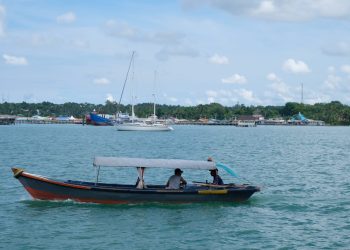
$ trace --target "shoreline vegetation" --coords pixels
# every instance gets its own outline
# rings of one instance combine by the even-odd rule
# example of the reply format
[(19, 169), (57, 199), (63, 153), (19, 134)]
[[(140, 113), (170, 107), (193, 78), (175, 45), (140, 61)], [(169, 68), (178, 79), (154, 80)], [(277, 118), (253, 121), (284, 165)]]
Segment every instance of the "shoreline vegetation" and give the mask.
[[(261, 115), (268, 119), (278, 118), (287, 119), (300, 112), (306, 117), (310, 119), (323, 121), (328, 125), (350, 125), (350, 106), (337, 101), (333, 101), (329, 103), (304, 104), (292, 102), (288, 102), (283, 106), (246, 106), (243, 104), (237, 104), (233, 106), (224, 106), (218, 103), (202, 104), (195, 106), (186, 106), (157, 104), (157, 116), (161, 118), (167, 118), (174, 117), (180, 119), (198, 120), (202, 118), (222, 120), (229, 120), (241, 115)], [(97, 104), (68, 102), (63, 104), (55, 104), (50, 102), (34, 103), (29, 103), (25, 102), (19, 103), (10, 103), (8, 102), (0, 103), (0, 115), (11, 115), (29, 117), (36, 115), (55, 117), (62, 116), (73, 116), (79, 118), (84, 118), (86, 114), (95, 110), (99, 114), (114, 114), (118, 112), (127, 113), (131, 113), (131, 105), (119, 105), (114, 102), (106, 101), (106, 104)], [(149, 117), (153, 112), (153, 103), (144, 103), (135, 105), (136, 115), (139, 117)]]

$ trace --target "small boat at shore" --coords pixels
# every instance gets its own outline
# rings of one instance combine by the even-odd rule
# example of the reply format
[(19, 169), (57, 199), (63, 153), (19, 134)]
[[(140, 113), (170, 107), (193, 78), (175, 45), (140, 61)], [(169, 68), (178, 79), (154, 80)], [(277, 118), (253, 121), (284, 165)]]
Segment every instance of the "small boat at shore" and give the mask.
[[(145, 184), (144, 177), (145, 170), (148, 168), (169, 168), (174, 169), (179, 168), (186, 169), (213, 170), (221, 165), (211, 161), (201, 161), (170, 159), (118, 158), (120, 157), (95, 157), (93, 164), (96, 168), (96, 180), (92, 182), (53, 179), (43, 176), (29, 173), (20, 168), (12, 168), (14, 175), (34, 199), (45, 200), (71, 200), (79, 202), (87, 202), (105, 204), (126, 204), (154, 202), (171, 203), (221, 202), (233, 202), (246, 201), (256, 192), (260, 191), (259, 187), (246, 184), (240, 185), (234, 184), (220, 185), (198, 182), (194, 182), (180, 189), (167, 189), (165, 185), (157, 185)], [(99, 180), (100, 167), (136, 168), (138, 174), (137, 183), (132, 185), (101, 183)]]

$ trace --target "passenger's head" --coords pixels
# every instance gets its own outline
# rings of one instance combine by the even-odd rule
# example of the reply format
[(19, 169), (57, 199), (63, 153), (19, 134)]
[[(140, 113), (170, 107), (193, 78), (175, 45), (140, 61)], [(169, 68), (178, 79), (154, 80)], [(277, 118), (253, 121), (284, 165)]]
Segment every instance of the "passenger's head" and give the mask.
[(218, 169), (214, 169), (210, 170), (210, 172), (211, 176), (215, 177), (218, 173)]
[(181, 169), (177, 168), (176, 168), (174, 172), (176, 176), (177, 175), (181, 175), (183, 172)]

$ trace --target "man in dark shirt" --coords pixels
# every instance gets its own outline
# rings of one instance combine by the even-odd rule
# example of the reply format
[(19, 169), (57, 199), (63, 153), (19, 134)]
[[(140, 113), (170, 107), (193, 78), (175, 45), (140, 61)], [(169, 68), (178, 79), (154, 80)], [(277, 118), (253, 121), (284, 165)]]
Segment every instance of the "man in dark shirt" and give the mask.
[[(217, 185), (224, 185), (223, 181), (219, 175), (218, 174), (218, 170), (217, 168), (215, 169), (210, 170), (210, 173), (212, 177), (213, 175), (213, 180), (212, 184)], [(212, 157), (208, 157), (207, 161), (211, 162), (213, 161)]]
[(210, 170), (210, 173), (213, 178), (213, 180), (212, 184), (217, 185), (224, 185), (223, 181), (219, 175), (218, 174), (218, 169), (212, 169), (214, 170)]

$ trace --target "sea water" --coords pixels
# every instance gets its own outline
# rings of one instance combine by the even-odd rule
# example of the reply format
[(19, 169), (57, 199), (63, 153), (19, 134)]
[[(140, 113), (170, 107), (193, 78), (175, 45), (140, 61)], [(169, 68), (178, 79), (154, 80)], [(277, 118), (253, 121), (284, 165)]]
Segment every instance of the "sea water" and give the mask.
[[(0, 126), (0, 248), (7, 249), (198, 249), (350, 249), (350, 127), (310, 127), (260, 126), (253, 128), (240, 128), (228, 126), (176, 126), (173, 132), (120, 132), (111, 127), (99, 127), (75, 125), (15, 125), (13, 126)], [(225, 182), (250, 183), (261, 187), (262, 191), (253, 195), (249, 201), (241, 203), (173, 204), (150, 204), (106, 205), (77, 203), (72, 201), (54, 202), (33, 200), (13, 176), (10, 167), (23, 167), (29, 172), (55, 178), (94, 181), (96, 172), (91, 163), (94, 156), (112, 156), (206, 160), (209, 156), (232, 167), (240, 178), (234, 178), (220, 171), (221, 176)], [(119, 183), (135, 183), (137, 176), (136, 169), (125, 169), (106, 168), (101, 170), (100, 181)], [(164, 184), (172, 173), (172, 169), (147, 169), (145, 173), (145, 183)], [(212, 181), (208, 171), (184, 170), (183, 177), (188, 181)]]

